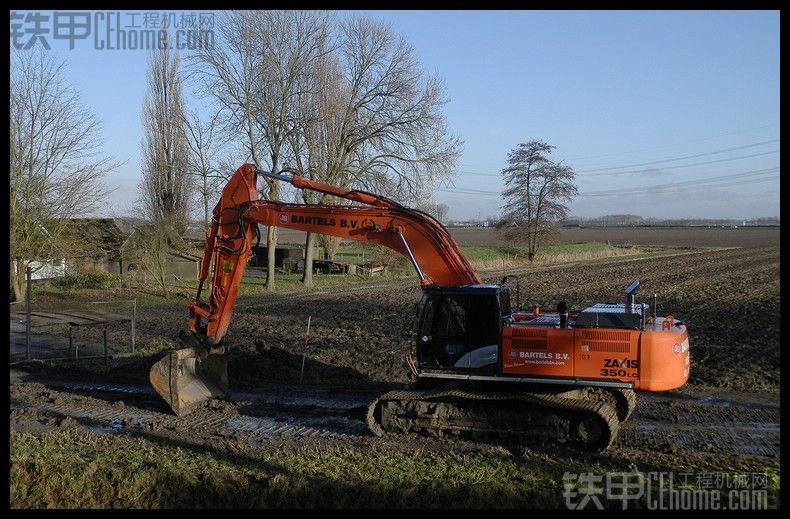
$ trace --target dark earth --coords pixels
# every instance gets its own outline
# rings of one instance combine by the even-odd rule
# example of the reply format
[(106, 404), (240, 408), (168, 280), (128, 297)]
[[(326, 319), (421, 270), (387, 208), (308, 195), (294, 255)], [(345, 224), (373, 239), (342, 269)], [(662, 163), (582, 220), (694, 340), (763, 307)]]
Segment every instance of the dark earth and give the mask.
[[(421, 292), (410, 280), (395, 280), (371, 286), (244, 298), (238, 301), (225, 344), (231, 353), (229, 372), (232, 390), (227, 399), (207, 402), (186, 419), (175, 418), (148, 386), (147, 369), (160, 355), (117, 358), (103, 374), (70, 362), (40, 365), (16, 374), (27, 380), (12, 384), (10, 425), (13, 431), (77, 430), (90, 434), (131, 435), (235, 451), (273, 450), (306, 445), (326, 446), (349, 445), (378, 451), (475, 452), (485, 447), (471, 440), (414, 437), (374, 438), (365, 426), (365, 408), (377, 395), (408, 383), (408, 369), (404, 361), (411, 340), (413, 307)], [(683, 389), (662, 393), (639, 393), (637, 408), (612, 448), (594, 461), (649, 470), (762, 472), (779, 470), (779, 302), (779, 246), (754, 247), (693, 251), (664, 256), (597, 260), (522, 271), (520, 303), (551, 308), (564, 298), (574, 311), (599, 301), (619, 302), (625, 286), (638, 276), (641, 280), (641, 298), (652, 304), (652, 293), (658, 293), (658, 314), (671, 313), (688, 324), (692, 356), (691, 380)], [(139, 345), (165, 340), (173, 344), (187, 312), (181, 303), (150, 307), (140, 314), (137, 329)], [(127, 342), (127, 329), (120, 326), (109, 331), (110, 342)], [(308, 315), (312, 319), (309, 339), (304, 338)], [(500, 273), (486, 277), (487, 282), (499, 282)], [(303, 354), (306, 358), (302, 384), (300, 380)], [(578, 456), (564, 451), (555, 456)]]

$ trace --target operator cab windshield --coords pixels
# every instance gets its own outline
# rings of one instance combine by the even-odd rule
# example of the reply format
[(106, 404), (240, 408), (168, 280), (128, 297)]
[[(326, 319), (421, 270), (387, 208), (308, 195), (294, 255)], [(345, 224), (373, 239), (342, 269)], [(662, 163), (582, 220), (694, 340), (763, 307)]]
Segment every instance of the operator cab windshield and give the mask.
[(448, 368), (453, 369), (495, 367), (497, 362), (500, 323), (498, 301), (493, 294), (478, 295), (468, 294), (437, 294), (428, 301), (425, 307), (418, 343), (419, 356), (424, 367)]

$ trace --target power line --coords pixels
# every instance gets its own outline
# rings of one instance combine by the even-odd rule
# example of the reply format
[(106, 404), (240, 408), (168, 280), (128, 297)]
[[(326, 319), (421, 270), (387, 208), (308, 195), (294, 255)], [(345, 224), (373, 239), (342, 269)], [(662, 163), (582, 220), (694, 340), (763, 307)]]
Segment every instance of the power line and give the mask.
[[(566, 160), (572, 161), (592, 159), (616, 156), (632, 153), (636, 153), (658, 149), (662, 149), (687, 144), (712, 140), (727, 136), (742, 134), (761, 129), (779, 126), (774, 123), (737, 131), (720, 134), (712, 136), (699, 138), (672, 143), (633, 150), (597, 155), (591, 156), (573, 157)], [(461, 166), (470, 166), (470, 162), (466, 163)], [(474, 169), (478, 165), (472, 165), (471, 167)], [(502, 169), (498, 167), (496, 169)]]
[(778, 167), (767, 168), (713, 177), (705, 177), (697, 179), (693, 179), (683, 182), (664, 183), (650, 186), (636, 186), (628, 188), (612, 189), (589, 192), (586, 194), (611, 193), (624, 193), (637, 190), (656, 188), (660, 188), (667, 185), (679, 186), (713, 182), (724, 180), (729, 180), (735, 178), (743, 178), (763, 175), (779, 171)]
[(776, 124), (769, 124), (738, 131), (720, 134), (713, 136), (677, 142), (673, 144), (668, 144), (656, 146), (623, 152), (612, 153), (593, 156), (579, 157), (572, 158), (567, 160), (582, 160), (624, 155), (631, 153), (637, 153), (645, 151), (649, 151), (657, 149), (661, 149), (699, 142), (711, 140), (726, 136), (747, 133), (755, 130), (778, 126)]
[[(777, 174), (769, 177), (752, 179), (740, 180), (729, 182), (722, 182), (714, 185), (700, 186), (697, 188), (692, 187), (682, 189), (682, 193), (694, 193), (706, 191), (713, 189), (743, 184), (754, 184), (776, 180), (780, 178)], [(606, 194), (584, 193), (580, 193), (576, 196), (581, 198), (588, 197), (619, 197), (631, 195), (642, 195), (654, 193), (657, 194), (665, 194), (670, 193), (682, 186), (670, 185), (663, 189), (636, 191), (629, 193), (610, 193)], [(499, 198), (501, 195), (494, 193), (483, 194), (481, 193), (475, 193), (475, 195), (480, 196), (495, 197)], [(468, 194), (466, 193), (447, 191), (451, 194)], [(759, 196), (764, 196), (773, 192), (762, 192)], [(756, 195), (738, 195), (741, 196), (758, 196)]]
[[(701, 179), (695, 179), (685, 183), (692, 183), (713, 180), (719, 180), (732, 178), (745, 177), (769, 173), (770, 172), (778, 171), (779, 167), (773, 167), (769, 168), (766, 168), (742, 172), (714, 177), (704, 177)], [(471, 188), (448, 188), (439, 190), (444, 191), (455, 192), (465, 194), (477, 194), (500, 195), (501, 193), (493, 191), (480, 190)], [(635, 189), (645, 189), (657, 186), (636, 186), (631, 188), (625, 188), (614, 190), (608, 190), (600, 191), (601, 193), (605, 192), (628, 191)]]
[(773, 140), (758, 142), (736, 147), (719, 150), (703, 153), (672, 158), (622, 166), (613, 166), (611, 167), (583, 170), (578, 171), (578, 173), (594, 172), (643, 166), (688, 159), (711, 155), (733, 151), (779, 142), (779, 139), (773, 139)]
[[(778, 153), (781, 150), (771, 150), (771, 151), (713, 160), (673, 166), (667, 166), (660, 169), (662, 170), (679, 169), (684, 168), (739, 160)], [(632, 170), (630, 171), (625, 171), (598, 173), (583, 175), (581, 176), (588, 177), (622, 175), (644, 173), (644, 170)], [(487, 176), (500, 177), (501, 173), (494, 174), (490, 173), (480, 173), (465, 171), (458, 171), (458, 173), (463, 173), (478, 176)], [(584, 171), (576, 171), (573, 173), (583, 173), (595, 170), (586, 170)]]
[[(779, 179), (779, 175), (769, 177), (736, 181), (719, 183), (712, 185), (686, 188), (679, 190), (683, 193), (694, 193), (706, 191), (717, 188), (726, 187), (743, 184), (753, 184), (775, 180)], [(662, 194), (673, 193), (679, 186), (669, 184), (665, 189), (646, 191), (642, 191), (630, 193), (596, 194), (580, 194), (581, 197), (608, 197), (617, 196), (619, 197), (631, 195)]]
[[(674, 166), (669, 166), (661, 168), (661, 170), (679, 169), (696, 166), (713, 164), (732, 161), (735, 160), (739, 160), (778, 153), (781, 150), (774, 150), (770, 151), (759, 153), (721, 159)], [(585, 177), (607, 176), (625, 174), (635, 174), (644, 173), (644, 170), (630, 170), (632, 171), (627, 171), (603, 173), (597, 173), (582, 176)]]
[[(714, 177), (706, 177), (699, 179), (695, 179), (684, 182), (666, 183), (647, 186), (638, 186), (627, 188), (580, 193), (576, 196), (609, 196), (633, 194), (637, 194), (642, 192), (657, 191), (671, 187), (673, 188), (681, 186), (692, 186), (702, 184), (713, 184), (730, 181), (735, 179), (759, 176), (774, 173), (779, 171), (779, 167), (773, 167), (761, 169), (753, 170)], [(455, 194), (463, 194), (501, 197), (501, 192), (490, 191), (467, 188), (445, 188), (437, 190), (444, 192)], [(762, 181), (770, 179), (750, 179), (738, 183)], [(719, 187), (717, 186), (706, 186), (709, 187)]]

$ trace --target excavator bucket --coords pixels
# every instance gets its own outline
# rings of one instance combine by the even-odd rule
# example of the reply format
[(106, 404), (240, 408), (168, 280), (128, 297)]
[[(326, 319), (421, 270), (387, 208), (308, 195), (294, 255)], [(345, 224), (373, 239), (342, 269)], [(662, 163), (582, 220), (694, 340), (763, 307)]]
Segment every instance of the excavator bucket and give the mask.
[(227, 353), (206, 354), (202, 348), (196, 347), (188, 347), (169, 352), (151, 368), (149, 375), (150, 382), (158, 394), (168, 403), (175, 414), (179, 416), (184, 416), (193, 410), (199, 404), (210, 398), (224, 396), (228, 388), (227, 363)]

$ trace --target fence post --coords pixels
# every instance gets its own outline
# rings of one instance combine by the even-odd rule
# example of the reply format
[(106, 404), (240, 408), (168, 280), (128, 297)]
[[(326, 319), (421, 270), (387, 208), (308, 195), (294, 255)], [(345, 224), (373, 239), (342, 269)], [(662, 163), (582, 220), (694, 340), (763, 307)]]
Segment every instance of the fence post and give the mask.
[(135, 339), (136, 317), (136, 298), (133, 301), (133, 308), (131, 326), (131, 353), (135, 353)]
[(300, 379), (299, 383), (302, 384), (303, 382), (303, 377), (305, 361), (308, 342), (309, 334), (310, 332), (311, 316), (308, 316), (307, 330), (305, 335), (304, 344), (304, 348), (300, 374)]
[(26, 269), (26, 302), (25, 300), (26, 308), (26, 358), (29, 362), (31, 359), (31, 347), (30, 332), (31, 314), (30, 305), (31, 291), (32, 269), (29, 265)]

